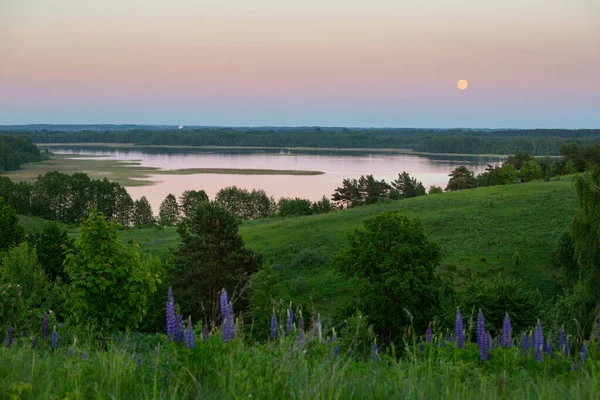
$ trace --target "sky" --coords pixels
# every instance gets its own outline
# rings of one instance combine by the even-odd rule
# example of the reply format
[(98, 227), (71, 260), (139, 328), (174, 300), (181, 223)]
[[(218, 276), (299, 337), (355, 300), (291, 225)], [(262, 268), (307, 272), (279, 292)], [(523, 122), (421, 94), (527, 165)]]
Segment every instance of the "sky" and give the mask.
[[(0, 124), (58, 123), (119, 123), (243, 126), (296, 126), (530, 128), (600, 128), (600, 1), (594, 0), (109, 0), (0, 0)], [(470, 82), (463, 92), (455, 85), (460, 78)]]

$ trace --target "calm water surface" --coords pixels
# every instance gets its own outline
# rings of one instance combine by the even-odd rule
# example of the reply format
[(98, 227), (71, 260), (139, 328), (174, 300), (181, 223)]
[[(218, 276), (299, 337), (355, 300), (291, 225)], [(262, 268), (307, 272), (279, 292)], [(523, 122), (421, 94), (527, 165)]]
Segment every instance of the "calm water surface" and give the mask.
[(387, 183), (396, 179), (399, 173), (406, 171), (426, 186), (437, 185), (443, 188), (447, 185), (449, 172), (458, 166), (465, 165), (477, 173), (482, 172), (488, 163), (494, 165), (501, 163), (501, 158), (476, 156), (419, 156), (415, 155), (324, 151), (314, 152), (301, 152), (276, 150), (260, 151), (220, 150), (216, 151), (169, 149), (130, 149), (53, 147), (52, 151), (58, 154), (79, 154), (119, 160), (139, 160), (142, 166), (167, 169), (202, 168), (270, 169), (289, 170), (311, 170), (324, 171), (322, 175), (305, 176), (283, 175), (244, 175), (222, 174), (172, 175), (150, 175), (149, 180), (159, 182), (152, 186), (126, 187), (134, 200), (146, 195), (156, 212), (166, 194), (171, 193), (178, 197), (183, 191), (203, 189), (212, 198), (222, 188), (234, 185), (241, 188), (265, 190), (268, 195), (276, 198), (285, 197), (298, 197), (318, 200), (324, 195), (329, 197), (345, 178), (357, 178), (362, 175), (371, 174), (377, 179), (385, 179)]

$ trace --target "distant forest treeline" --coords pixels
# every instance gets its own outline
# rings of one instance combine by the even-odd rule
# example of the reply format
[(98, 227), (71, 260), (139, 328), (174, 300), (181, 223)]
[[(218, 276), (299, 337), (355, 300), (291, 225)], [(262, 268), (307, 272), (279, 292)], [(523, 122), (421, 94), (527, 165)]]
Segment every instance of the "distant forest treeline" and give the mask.
[(35, 143), (132, 143), (141, 145), (222, 146), (285, 147), (340, 148), (397, 148), (410, 149), (420, 152), (474, 154), (512, 154), (520, 152), (527, 152), (534, 155), (559, 155), (561, 145), (572, 142), (582, 145), (589, 145), (600, 141), (600, 129), (571, 130), (563, 129), (504, 130), (434, 129), (381, 129), (305, 127), (293, 128), (194, 128), (175, 129), (150, 127), (122, 129), (89, 129), (76, 131), (65, 129), (29, 129), (4, 127), (0, 133), (11, 133), (28, 136)]
[(0, 135), (0, 171), (7, 171), (18, 170), (23, 163), (38, 161), (40, 161), (47, 158), (47, 154), (41, 152), (35, 144), (34, 145), (29, 137), (8, 135)]

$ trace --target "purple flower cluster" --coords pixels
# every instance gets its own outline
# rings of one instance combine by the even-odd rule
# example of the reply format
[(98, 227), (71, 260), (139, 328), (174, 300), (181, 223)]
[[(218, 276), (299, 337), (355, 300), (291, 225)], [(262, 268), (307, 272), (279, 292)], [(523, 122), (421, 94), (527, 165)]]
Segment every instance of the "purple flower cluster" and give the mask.
[(332, 331), (332, 335), (329, 342), (332, 343), (332, 342), (337, 344), (335, 345), (334, 350), (334, 356), (337, 357), (339, 356), (339, 346), (337, 343), (337, 336), (334, 328)]
[(42, 338), (44, 341), (47, 337), (48, 333), (48, 329), (49, 319), (48, 314), (44, 313), (43, 317), (42, 326)]
[(178, 318), (175, 314), (175, 303), (171, 287), (169, 287), (168, 292), (168, 296), (166, 306), (166, 325), (168, 341), (175, 341), (178, 333)]
[(511, 348), (513, 345), (513, 340), (511, 336), (512, 330), (512, 328), (508, 312), (506, 312), (505, 315), (502, 328), (502, 334), (500, 340), (500, 345), (505, 348)]
[(565, 342), (565, 332), (564, 327), (561, 327), (559, 331), (558, 342), (558, 350), (566, 354), (565, 349), (566, 351)]
[(51, 345), (52, 349), (56, 349), (58, 346), (58, 335), (56, 330), (56, 326), (54, 326), (53, 329), (51, 336)]
[(379, 359), (378, 351), (378, 347), (376, 342), (374, 342), (372, 346), (371, 353), (372, 362), (374, 363), (378, 363)]
[(430, 322), (427, 327), (425, 335), (425, 339), (427, 343), (432, 343), (433, 339), (432, 325), (431, 322)]
[(480, 308), (477, 319), (477, 343), (479, 347), (480, 359), (482, 361), (487, 361), (489, 358), (489, 354), (490, 342), (489, 335), (485, 329), (485, 319), (483, 313)]
[(190, 316), (187, 323), (187, 327), (185, 331), (185, 340), (186, 348), (194, 348), (195, 346), (195, 342), (194, 331), (191, 319), (191, 316)]
[(277, 316), (275, 311), (273, 308), (272, 318), (271, 316), (270, 333), (270, 340), (274, 340), (278, 339), (278, 325)]

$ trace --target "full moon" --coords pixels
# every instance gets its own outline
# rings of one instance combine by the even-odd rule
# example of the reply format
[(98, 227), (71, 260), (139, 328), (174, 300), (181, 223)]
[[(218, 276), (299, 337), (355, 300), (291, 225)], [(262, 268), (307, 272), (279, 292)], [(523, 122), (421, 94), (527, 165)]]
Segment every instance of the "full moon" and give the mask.
[(467, 89), (468, 85), (468, 82), (466, 80), (462, 80), (462, 79), (458, 81), (457, 84), (458, 89), (463, 90)]

